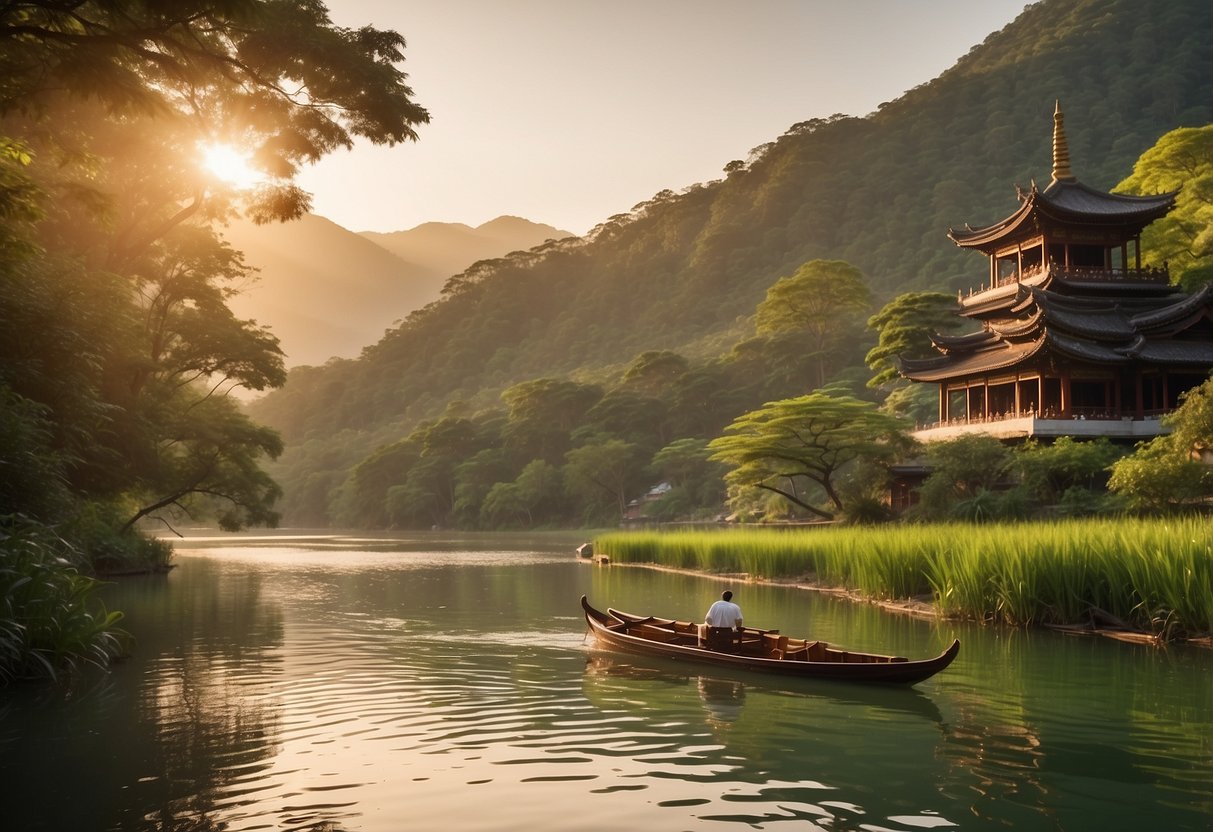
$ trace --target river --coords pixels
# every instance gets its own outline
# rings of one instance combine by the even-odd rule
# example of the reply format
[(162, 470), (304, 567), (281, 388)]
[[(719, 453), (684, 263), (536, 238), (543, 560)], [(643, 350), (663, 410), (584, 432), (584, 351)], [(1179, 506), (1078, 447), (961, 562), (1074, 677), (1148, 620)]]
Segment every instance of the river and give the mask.
[(122, 579), (104, 590), (108, 606), (124, 610), (135, 641), (131, 658), (65, 686), (14, 686), (0, 693), (0, 761), (6, 830), (311, 830), (318, 832), (365, 830), (832, 830), (1213, 830), (1213, 653), (1195, 647), (1163, 650), (1105, 640), (910, 618), (784, 586), (733, 585), (747, 622), (867, 651), (926, 658), (960, 637), (961, 655), (945, 673), (910, 689), (777, 679), (611, 655), (587, 645), (578, 599), (584, 593), (597, 605), (697, 619), (723, 587), (719, 580), (638, 568), (576, 563), (571, 536), (282, 536), (192, 538), (177, 544), (177, 567), (169, 575)]

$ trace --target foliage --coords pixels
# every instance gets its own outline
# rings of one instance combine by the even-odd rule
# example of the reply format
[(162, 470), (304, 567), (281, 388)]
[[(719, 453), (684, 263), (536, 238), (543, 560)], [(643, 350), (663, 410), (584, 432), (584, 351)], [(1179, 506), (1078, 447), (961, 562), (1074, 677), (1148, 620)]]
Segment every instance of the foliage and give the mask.
[(351, 146), (354, 136), (389, 144), (417, 138), (413, 126), (429, 121), (427, 112), (413, 101), (402, 70), (404, 40), (398, 33), (371, 28), (347, 29), (333, 25), (321, 3), (282, 3), (263, 0), (181, 0), (165, 5), (127, 0), (63, 4), (46, 0), (7, 6), (0, 13), (0, 113), (20, 109), (37, 113), (52, 108), (62, 89), (80, 98), (96, 100), (138, 124), (141, 116), (189, 119), (210, 139), (240, 138), (272, 182), (254, 196), (252, 215), (261, 219), (298, 215), (306, 206), (306, 194), (289, 184), (302, 162), (313, 162), (334, 149)]
[(103, 666), (123, 652), (126, 634), (117, 627), (122, 613), (108, 612), (92, 597), (98, 582), (79, 573), (73, 563), (81, 560), (79, 553), (41, 524), (19, 516), (0, 517), (0, 684), (31, 677), (56, 677), (60, 672), (76, 670), (84, 664)]
[(895, 362), (898, 357), (921, 358), (936, 354), (931, 345), (931, 338), (934, 334), (955, 331), (965, 321), (957, 314), (957, 304), (952, 296), (937, 292), (910, 292), (898, 296), (889, 302), (878, 312), (868, 319), (867, 325), (878, 332), (878, 344), (867, 353), (866, 364), (876, 373), (868, 382), (869, 387), (876, 387), (897, 380), (899, 372)]
[(871, 295), (865, 279), (858, 269), (846, 262), (838, 261), (813, 260), (800, 266), (792, 275), (780, 278), (767, 291), (765, 299), (757, 306), (756, 323), (759, 334), (803, 331), (807, 334), (809, 354), (814, 358), (816, 375), (808, 380), (811, 389), (825, 385), (829, 370), (834, 370), (833, 360), (845, 338), (857, 334), (856, 318), (871, 305)]
[[(241, 255), (222, 242), (214, 225), (240, 210), (259, 222), (299, 216), (309, 201), (293, 180), (301, 165), (361, 138), (384, 145), (411, 139), (429, 116), (413, 100), (400, 67), (404, 40), (394, 32), (336, 27), (321, 3), (186, 0), (172, 4), (120, 1), (11, 4), (0, 10), (0, 294), (0, 417), (6, 429), (0, 464), (14, 467), (0, 512), (22, 511), (40, 523), (56, 524), (83, 546), (94, 568), (116, 568), (121, 559), (154, 566), (166, 557), (163, 547), (132, 534), (137, 522), (155, 517), (167, 522), (180, 513), (228, 528), (275, 523), (279, 488), (260, 467), (283, 449), (275, 431), (254, 424), (229, 396), (235, 388), (261, 390), (280, 385), (286, 376), (275, 337), (255, 322), (235, 318), (227, 301), (253, 278)], [(247, 192), (219, 182), (202, 170), (199, 145), (218, 142), (249, 153), (265, 179)]]
[(571, 494), (581, 498), (587, 507), (583, 525), (594, 525), (596, 520), (620, 521), (627, 510), (628, 496), (637, 492), (643, 480), (644, 460), (637, 445), (616, 438), (577, 447), (567, 453), (564, 469), (565, 484)]
[(967, 434), (948, 441), (930, 443), (926, 448), (926, 456), (932, 471), (919, 490), (920, 500), (910, 513), (913, 518), (943, 520), (958, 510), (971, 519), (994, 519), (1003, 513), (995, 508), (997, 499), (994, 492), (1011, 484), (1009, 478), (1013, 463), (1013, 451), (994, 437), (983, 434)]
[(1203, 458), (1213, 446), (1213, 378), (1184, 394), (1179, 407), (1165, 417), (1163, 423), (1171, 432), (1140, 444), (1132, 455), (1127, 456), (1114, 463), (1108, 484), (1109, 488), (1126, 499), (1131, 508), (1151, 512), (1194, 507), (1213, 494), (1213, 470)]
[(1200, 127), (1182, 127), (1166, 133), (1136, 161), (1132, 174), (1116, 187), (1119, 192), (1148, 195), (1178, 191), (1175, 207), (1167, 216), (1151, 224), (1142, 233), (1142, 247), (1154, 265), (1169, 264), (1173, 280), (1192, 292), (1200, 286), (1213, 281), (1213, 123)]
[[(905, 445), (901, 420), (878, 411), (875, 405), (850, 397), (820, 391), (797, 398), (773, 402), (737, 418), (727, 429), (727, 434), (710, 442), (714, 459), (733, 467), (726, 478), (732, 488), (756, 488), (776, 493), (791, 503), (819, 517), (830, 519), (845, 507), (836, 481), (846, 466), (858, 460), (873, 461), (891, 460)], [(832, 510), (823, 509), (812, 503), (804, 488), (807, 483), (821, 488)]]
[(1077, 490), (1083, 490), (1092, 493), (1105, 491), (1110, 466), (1126, 452), (1103, 437), (1089, 442), (1068, 437), (1061, 437), (1050, 443), (1029, 442), (1015, 453), (1014, 464), (1024, 486), (1036, 500), (1046, 504), (1056, 503), (1067, 493), (1072, 501), (1078, 500)]

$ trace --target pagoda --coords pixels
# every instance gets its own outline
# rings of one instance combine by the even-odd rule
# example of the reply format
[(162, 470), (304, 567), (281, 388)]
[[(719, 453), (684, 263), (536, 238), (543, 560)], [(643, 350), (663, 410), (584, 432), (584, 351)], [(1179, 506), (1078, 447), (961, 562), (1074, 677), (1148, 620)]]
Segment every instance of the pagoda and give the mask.
[(961, 433), (981, 432), (1004, 438), (1079, 436), (1137, 439), (1160, 434), (1159, 416), (1175, 408), (1181, 394), (1204, 381), (1213, 367), (1213, 293), (1208, 286), (1191, 295), (1172, 285), (1167, 267), (1142, 267), (1141, 230), (1174, 208), (1176, 192), (1144, 197), (1114, 194), (1083, 185), (1072, 173), (1060, 104), (1054, 114), (1052, 179), (1046, 188), (1017, 189), (1020, 205), (1014, 213), (992, 225), (949, 230), (949, 237), (960, 247), (982, 252), (989, 260), (989, 276), (980, 290), (958, 294), (958, 313), (981, 327), (964, 335), (934, 335), (932, 341), (938, 355), (924, 359), (900, 358), (899, 371), (907, 379), (939, 385), (939, 423), (915, 434), (924, 441), (952, 438)]

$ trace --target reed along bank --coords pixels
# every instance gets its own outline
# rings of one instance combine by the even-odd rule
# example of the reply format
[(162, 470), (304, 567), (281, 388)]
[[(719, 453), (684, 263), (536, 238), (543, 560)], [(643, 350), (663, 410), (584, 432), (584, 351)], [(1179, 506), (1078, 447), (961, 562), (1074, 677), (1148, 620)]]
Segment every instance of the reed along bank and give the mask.
[(938, 615), (1018, 625), (1085, 625), (1118, 622), (1166, 640), (1208, 638), (1213, 631), (1213, 520), (1192, 517), (1160, 519), (1095, 519), (987, 525), (939, 524), (921, 526), (772, 528), (681, 531), (623, 531), (601, 534), (594, 542), (595, 553), (608, 555), (613, 563), (649, 564), (708, 573), (744, 573), (756, 580), (799, 581), (849, 590), (872, 600), (930, 599)]

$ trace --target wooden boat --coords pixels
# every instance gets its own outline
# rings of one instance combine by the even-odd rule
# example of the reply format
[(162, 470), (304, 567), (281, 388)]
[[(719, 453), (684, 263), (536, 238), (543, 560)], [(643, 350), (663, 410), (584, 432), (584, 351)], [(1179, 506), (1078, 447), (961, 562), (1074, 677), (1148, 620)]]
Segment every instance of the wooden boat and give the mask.
[(947, 668), (957, 656), (960, 645), (957, 639), (938, 657), (912, 661), (902, 657), (845, 651), (819, 641), (782, 636), (778, 631), (746, 627), (726, 650), (699, 647), (698, 623), (637, 615), (613, 609), (604, 612), (594, 609), (583, 595), (581, 601), (588, 627), (602, 646), (632, 653), (798, 677), (829, 679), (854, 682), (911, 685), (925, 680)]

